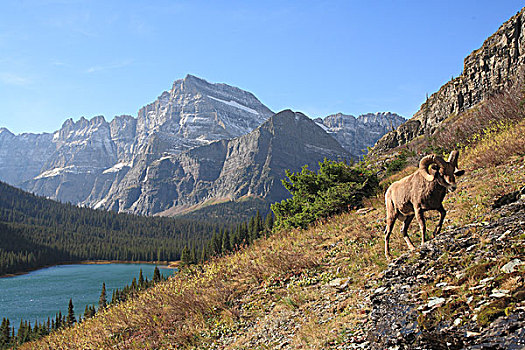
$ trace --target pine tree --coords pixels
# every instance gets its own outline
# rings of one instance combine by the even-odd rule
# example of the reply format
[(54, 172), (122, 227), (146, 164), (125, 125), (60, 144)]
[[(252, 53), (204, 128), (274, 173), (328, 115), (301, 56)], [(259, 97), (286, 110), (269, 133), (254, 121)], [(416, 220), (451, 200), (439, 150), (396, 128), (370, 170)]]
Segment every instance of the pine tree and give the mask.
[(183, 248), (181, 255), (181, 260), (185, 265), (191, 264), (191, 254), (190, 250), (187, 245)]
[(90, 313), (90, 309), (88, 305), (86, 305), (84, 312), (84, 319), (87, 319), (91, 317)]
[(222, 251), (223, 253), (227, 253), (231, 251), (230, 239), (230, 235), (228, 230), (225, 229), (223, 234), (222, 247)]
[(208, 256), (206, 249), (206, 247), (204, 244), (202, 247), (200, 259), (200, 262), (205, 262), (207, 260)]
[(219, 236), (215, 231), (212, 236), (211, 245), (212, 247), (211, 251), (213, 255), (219, 255), (221, 251), (222, 242), (219, 238)]
[(10, 338), (10, 322), (8, 318), (3, 318), (2, 321), (0, 328), (0, 346), (5, 346), (10, 343), (11, 339)]
[(266, 237), (268, 237), (271, 233), (273, 228), (274, 220), (272, 213), (273, 212), (269, 212), (266, 217), (265, 221)]
[(144, 280), (142, 268), (141, 270), (140, 268), (139, 277), (138, 283), (139, 289), (143, 289), (144, 287)]
[(192, 248), (190, 254), (190, 260), (191, 264), (193, 264), (197, 262), (197, 254), (195, 245), (192, 245)]
[(251, 244), (254, 239), (254, 236), (255, 218), (252, 216), (249, 221), (248, 226), (248, 244)]
[(249, 239), (248, 236), (248, 229), (245, 221), (240, 224), (240, 244), (248, 244)]
[(63, 318), (60, 310), (59, 312), (56, 316), (55, 326), (57, 330), (58, 329), (61, 328), (63, 323)]
[(68, 313), (66, 321), (66, 322), (69, 328), (70, 327), (75, 323), (76, 323), (76, 320), (74, 312), (74, 308), (73, 303), (71, 298), (69, 301), (68, 309)]
[(106, 287), (104, 282), (103, 284), (101, 294), (99, 298), (99, 312), (107, 307), (106, 290)]
[(156, 265), (154, 271), (153, 276), (153, 280), (155, 283), (160, 281), (161, 280), (160, 271), (158, 267)]

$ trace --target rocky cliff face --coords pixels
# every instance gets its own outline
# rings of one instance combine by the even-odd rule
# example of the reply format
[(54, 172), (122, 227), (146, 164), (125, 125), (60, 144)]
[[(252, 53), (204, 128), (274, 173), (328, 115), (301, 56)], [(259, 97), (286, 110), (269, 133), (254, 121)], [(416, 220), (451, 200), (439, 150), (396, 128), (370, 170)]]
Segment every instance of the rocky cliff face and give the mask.
[(506, 22), (490, 37), (484, 42), (483, 46), (465, 58), (463, 71), (461, 75), (445, 84), (439, 91), (430, 96), (417, 113), (408, 121), (395, 131), (388, 133), (378, 141), (374, 148), (374, 153), (381, 153), (405, 143), (420, 135), (432, 135), (443, 120), (451, 116), (471, 108), (492, 95), (511, 85), (517, 80), (525, 62), (525, 8)]
[(223, 140), (195, 148), (176, 155), (163, 156), (147, 165), (136, 182), (126, 182), (97, 205), (105, 208), (149, 215), (159, 213), (172, 208), (189, 206), (210, 200), (237, 199), (244, 196), (259, 196), (271, 201), (281, 200), (287, 196), (287, 192), (279, 181), (285, 174), (285, 168), (298, 172), (305, 163), (312, 169), (316, 169), (323, 158), (336, 159), (350, 158), (350, 154), (342, 148), (336, 140), (329, 135), (313, 121), (302, 114), (286, 110), (275, 115), (249, 134), (230, 140)]
[(395, 113), (385, 112), (370, 113), (356, 117), (340, 113), (328, 116), (323, 119), (319, 118), (315, 121), (335, 138), (346, 150), (357, 157), (367, 153), (367, 147), (376, 143), (386, 133), (395, 129), (407, 120)]

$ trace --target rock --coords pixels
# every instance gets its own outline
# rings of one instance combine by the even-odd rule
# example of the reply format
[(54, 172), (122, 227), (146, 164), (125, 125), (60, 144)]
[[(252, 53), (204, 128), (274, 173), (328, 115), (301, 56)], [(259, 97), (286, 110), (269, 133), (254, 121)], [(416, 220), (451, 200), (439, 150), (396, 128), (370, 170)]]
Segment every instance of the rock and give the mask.
[(494, 209), (500, 208), (505, 205), (518, 201), (525, 193), (525, 186), (519, 190), (509, 193), (505, 194), (497, 199), (493, 204), (492, 207)]
[(444, 304), (446, 300), (444, 298), (438, 297), (433, 297), (435, 298), (430, 298), (430, 299), (426, 306), (429, 308), (439, 307), (440, 306)]
[(483, 278), (480, 282), (479, 280), (479, 283), (485, 285), (489, 282), (494, 280), (494, 277), (489, 277), (484, 279)]
[(369, 212), (375, 210), (373, 207), (369, 207), (367, 208), (361, 208), (356, 211), (356, 214), (363, 215), (364, 215)]
[(373, 293), (374, 294), (380, 294), (388, 290), (388, 287), (380, 287), (376, 289), (375, 289)]
[(496, 298), (502, 298), (508, 296), (510, 291), (509, 290), (497, 289), (493, 289), (491, 295), (490, 293), (489, 297)]
[(452, 291), (456, 290), (460, 288), (459, 286), (446, 286), (441, 290), (446, 291)]
[(334, 287), (339, 290), (341, 291), (347, 289), (350, 282), (351, 281), (350, 278), (338, 278), (331, 280), (328, 284), (329, 286)]
[(516, 268), (524, 263), (519, 259), (518, 260), (517, 258), (512, 260), (503, 266), (501, 268), (502, 271), (506, 273), (511, 273), (517, 270)]

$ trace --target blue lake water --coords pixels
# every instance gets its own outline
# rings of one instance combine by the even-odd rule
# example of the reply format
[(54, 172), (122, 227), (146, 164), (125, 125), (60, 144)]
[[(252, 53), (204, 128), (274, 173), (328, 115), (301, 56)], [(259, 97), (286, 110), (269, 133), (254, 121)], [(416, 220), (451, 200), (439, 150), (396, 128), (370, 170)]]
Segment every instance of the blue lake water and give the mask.
[[(33, 326), (36, 319), (40, 322), (47, 321), (48, 316), (52, 318), (61, 310), (62, 315), (67, 315), (69, 299), (72, 299), (76, 316), (83, 314), (85, 306), (94, 304), (97, 308), (103, 281), (106, 285), (106, 293), (108, 302), (110, 302), (113, 290), (123, 287), (131, 283), (134, 277), (138, 278), (140, 269), (142, 269), (144, 278), (152, 279), (155, 264), (124, 264), (112, 263), (110, 264), (85, 264), (59, 265), (34, 271), (27, 274), (12, 277), (0, 278), (0, 319), (7, 316), (13, 326), (17, 329), (21, 319), (30, 321)], [(159, 266), (161, 274), (165, 276), (171, 275), (174, 270)]]

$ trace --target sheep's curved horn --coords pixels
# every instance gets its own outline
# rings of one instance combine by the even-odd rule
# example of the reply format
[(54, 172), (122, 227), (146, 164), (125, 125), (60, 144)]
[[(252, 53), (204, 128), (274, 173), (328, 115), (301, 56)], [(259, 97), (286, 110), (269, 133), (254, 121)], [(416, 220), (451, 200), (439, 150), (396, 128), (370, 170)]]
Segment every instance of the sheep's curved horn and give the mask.
[(433, 181), (435, 178), (435, 172), (434, 174), (430, 174), (428, 170), (428, 167), (435, 162), (436, 155), (427, 155), (421, 159), (419, 165), (419, 169), (423, 171), (421, 171), (421, 175), (428, 181)]
[(455, 150), (451, 152), (447, 161), (449, 163), (453, 165), (455, 169), (456, 167), (457, 169), (457, 164), (459, 153), (459, 151)]
[(439, 166), (444, 169), (447, 168), (447, 163), (443, 158), (439, 156), (435, 156), (434, 158), (434, 162)]

